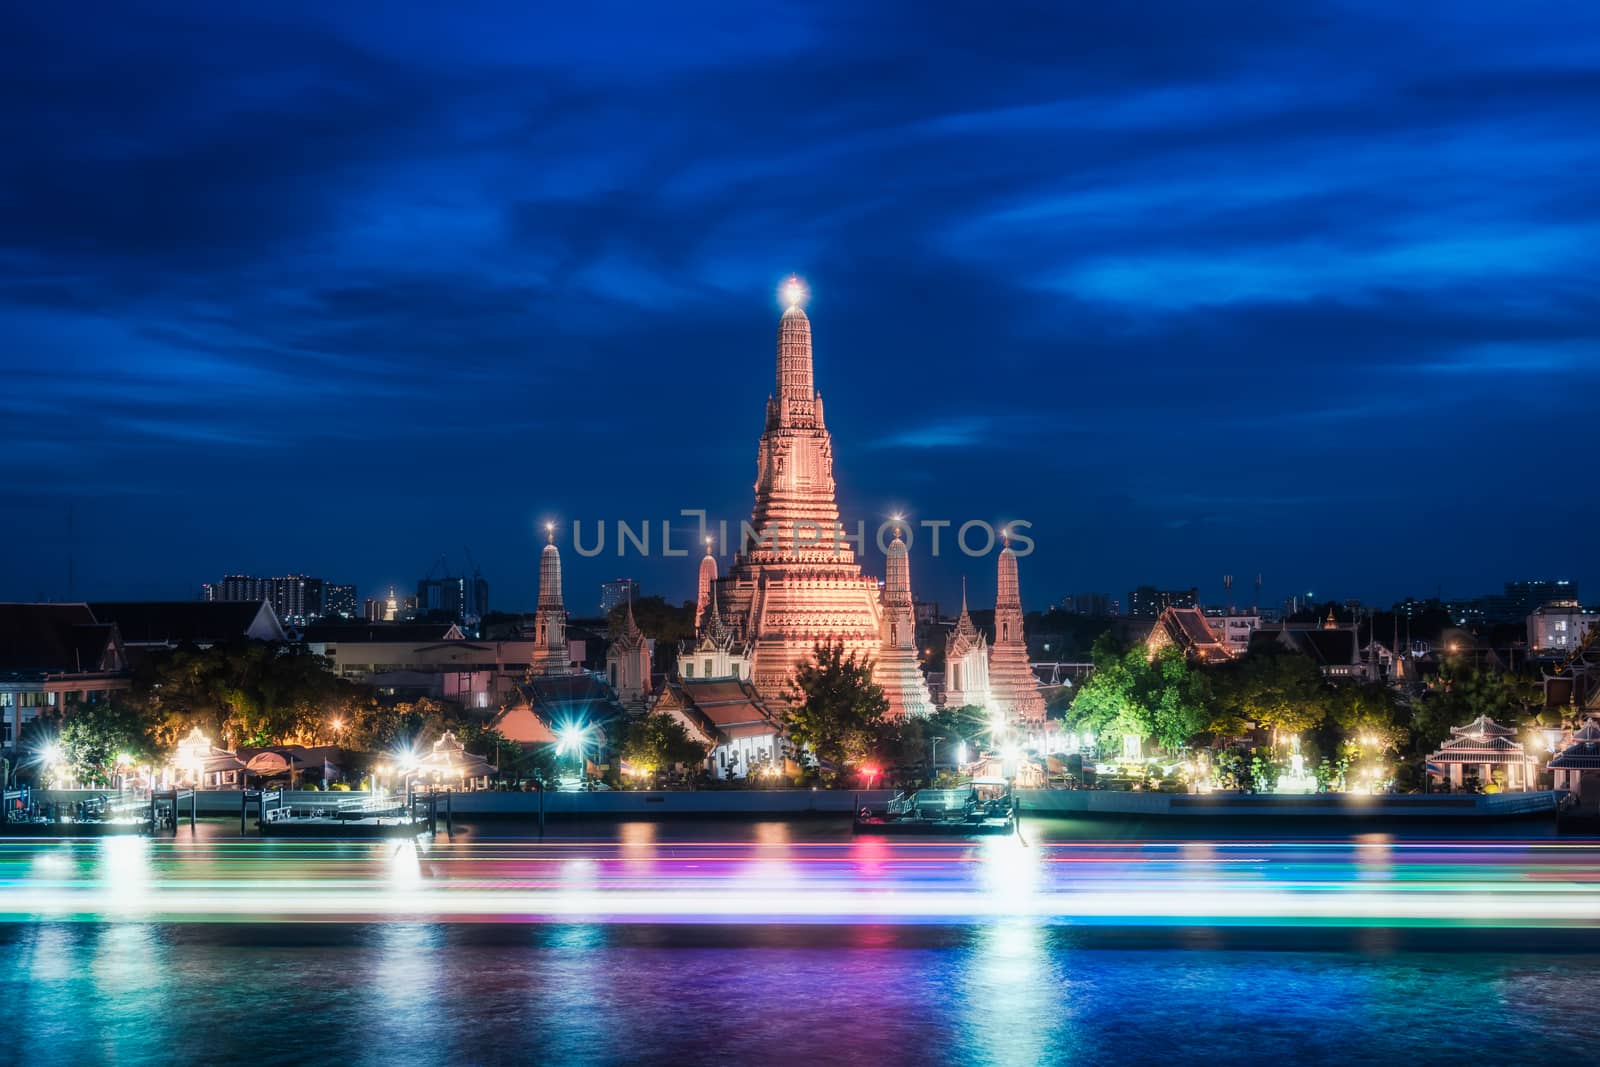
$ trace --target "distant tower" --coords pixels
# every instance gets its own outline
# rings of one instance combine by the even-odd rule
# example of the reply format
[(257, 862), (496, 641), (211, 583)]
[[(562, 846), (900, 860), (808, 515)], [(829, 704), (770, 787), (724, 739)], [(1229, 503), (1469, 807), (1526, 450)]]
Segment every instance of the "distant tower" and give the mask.
[(383, 621), (391, 622), (397, 620), (399, 612), (398, 602), (395, 588), (391, 586), (384, 608)]
[(562, 579), (560, 553), (554, 542), (554, 524), (546, 524), (548, 543), (542, 551), (540, 565), (540, 584), (535, 619), (535, 645), (530, 662), (529, 675), (569, 674), (571, 661), (565, 638), (565, 614), (562, 596)]
[(636, 623), (630, 595), (622, 631), (613, 639), (607, 653), (607, 667), (608, 679), (620, 702), (631, 711), (642, 713), (645, 709), (645, 698), (651, 687), (651, 662), (649, 642)]
[(1252, 614), (1259, 614), (1260, 593), (1262, 586), (1262, 576), (1259, 572), (1255, 579), (1254, 586), (1255, 592), (1252, 607)]
[(1234, 577), (1230, 574), (1223, 575), (1223, 583), (1225, 592), (1224, 605), (1225, 612), (1232, 613), (1233, 603), (1231, 597), (1231, 591), (1234, 581)]
[(883, 615), (883, 646), (877, 655), (874, 667), (874, 681), (882, 688), (889, 703), (889, 717), (895, 719), (932, 714), (933, 706), (916, 655), (915, 617), (910, 584), (908, 552), (897, 517), (894, 538), (886, 551), (886, 580), (882, 595)]
[(699, 564), (698, 585), (698, 594), (695, 621), (695, 629), (699, 630), (712, 594), (713, 584), (718, 576), (718, 567), (713, 551), (713, 539), (708, 536), (705, 541), (706, 553)]
[(1009, 544), (1009, 537), (1003, 534), (1005, 545), (999, 555), (995, 620), (995, 641), (990, 654), (989, 687), (995, 706), (990, 710), (1003, 712), (1008, 720), (1042, 723), (1045, 718), (1045, 705), (1028, 659), (1023, 622), (1016, 554)]

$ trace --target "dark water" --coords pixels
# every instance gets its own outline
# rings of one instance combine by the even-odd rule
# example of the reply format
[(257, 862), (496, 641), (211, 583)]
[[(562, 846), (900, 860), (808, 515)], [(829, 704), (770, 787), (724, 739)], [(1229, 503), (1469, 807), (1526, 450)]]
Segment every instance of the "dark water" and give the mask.
[(1204, 840), (1135, 841), (1041, 825), (1028, 845), (851, 840), (832, 827), (768, 822), (735, 826), (627, 824), (588, 837), (523, 840), (484, 831), (432, 846), (290, 844), (231, 839), (216, 828), (174, 841), (0, 843), (0, 1059), (16, 1064), (803, 1063), (1446, 1063), (1591, 1062), (1600, 1028), (1600, 844), (1391, 834), (1264, 841), (1256, 831)]

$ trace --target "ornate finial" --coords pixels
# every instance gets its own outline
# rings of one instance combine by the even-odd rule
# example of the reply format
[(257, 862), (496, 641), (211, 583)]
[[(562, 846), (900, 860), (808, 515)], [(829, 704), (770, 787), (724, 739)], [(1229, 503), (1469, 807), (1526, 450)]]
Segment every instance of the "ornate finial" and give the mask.
[(713, 539), (710, 535), (705, 538), (706, 553), (707, 557), (713, 555)]
[(547, 536), (547, 543), (552, 544), (554, 543), (554, 535), (555, 523), (546, 521), (545, 525)]
[(1009, 524), (1001, 529), (1000, 534), (1002, 540), (1005, 547), (1009, 549)]
[(806, 288), (797, 275), (792, 274), (783, 287), (782, 296), (786, 307), (791, 308), (799, 307), (804, 301), (807, 295)]
[(890, 517), (894, 523), (894, 535), (896, 540), (901, 540), (902, 534), (901, 523), (905, 517), (900, 513), (896, 513)]
[(968, 613), (967, 594), (967, 587), (966, 578), (963, 574), (962, 581), (962, 614), (964, 615)]

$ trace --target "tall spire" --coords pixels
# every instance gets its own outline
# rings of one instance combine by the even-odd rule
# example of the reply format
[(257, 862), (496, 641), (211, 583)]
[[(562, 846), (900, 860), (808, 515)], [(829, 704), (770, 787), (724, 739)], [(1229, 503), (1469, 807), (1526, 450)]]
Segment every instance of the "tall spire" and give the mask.
[(535, 618), (535, 647), (530, 665), (530, 674), (553, 674), (566, 673), (570, 667), (570, 659), (565, 636), (565, 614), (562, 593), (562, 577), (560, 552), (554, 542), (554, 523), (546, 523), (547, 543), (541, 551), (539, 588)]
[(874, 662), (874, 681), (883, 690), (889, 706), (889, 717), (893, 719), (924, 716), (932, 713), (933, 706), (918, 662), (915, 615), (910, 582), (908, 549), (899, 526), (900, 518), (897, 514), (894, 539), (886, 549), (886, 577), (881, 599), (883, 611), (883, 645)]
[(705, 539), (706, 553), (699, 564), (697, 600), (695, 620), (696, 629), (700, 627), (712, 594), (713, 585), (718, 576), (718, 567), (713, 551), (713, 539), (709, 536)]
[(816, 396), (814, 387), (812, 341), (809, 321), (801, 307), (804, 297), (804, 290), (797, 277), (792, 276), (785, 287), (786, 310), (780, 319), (777, 347), (777, 388), (779, 425), (787, 427), (813, 427), (819, 424), (815, 406)]
[(999, 552), (995, 617), (995, 642), (992, 648), (989, 667), (989, 686), (995, 705), (1010, 721), (1042, 722), (1045, 717), (1045, 706), (1028, 659), (1016, 555), (1006, 535), (1004, 548)]

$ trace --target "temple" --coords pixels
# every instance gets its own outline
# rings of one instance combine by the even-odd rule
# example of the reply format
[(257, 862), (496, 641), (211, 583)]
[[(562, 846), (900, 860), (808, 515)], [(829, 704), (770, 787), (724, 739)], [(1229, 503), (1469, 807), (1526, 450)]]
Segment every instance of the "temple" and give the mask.
[(898, 523), (886, 555), (886, 580), (882, 595), (883, 620), (882, 647), (877, 656), (873, 679), (883, 689), (889, 705), (889, 717), (894, 719), (931, 714), (934, 710), (917, 656), (914, 610), (910, 584), (908, 551)]
[[(805, 290), (791, 278), (778, 330), (775, 392), (769, 396), (758, 452), (752, 518), (726, 575), (719, 575), (710, 540), (699, 566), (695, 644), (683, 647), (679, 661), (681, 679), (746, 679), (764, 702), (790, 698), (795, 667), (828, 642), (873, 663), (873, 679), (884, 691), (892, 718), (930, 715), (935, 708), (919, 662), (908, 550), (897, 516), (883, 586), (860, 571), (853, 542), (841, 529), (833, 470), (833, 445), (814, 380), (811, 326), (801, 306)], [(1046, 709), (1027, 656), (1015, 553), (1008, 544), (1000, 554), (995, 643), (975, 627), (965, 605), (946, 646), (946, 707), (976, 705), (1018, 722), (1042, 722)]]
[(710, 597), (733, 636), (749, 649), (751, 683), (764, 700), (788, 698), (795, 668), (820, 642), (841, 643), (846, 653), (876, 660), (883, 643), (883, 617), (877, 581), (862, 574), (850, 542), (844, 538), (836, 502), (831, 436), (825, 426), (822, 398), (814, 388), (811, 325), (800, 305), (805, 293), (795, 278), (786, 287), (787, 308), (780, 320), (777, 342), (776, 391), (768, 400), (764, 432), (759, 441), (755, 499), (750, 526), (757, 536), (743, 540), (727, 575), (713, 579)]
[(995, 613), (995, 640), (990, 652), (988, 679), (991, 712), (1003, 714), (1009, 722), (1042, 723), (1046, 715), (1046, 709), (1028, 658), (1020, 593), (1016, 554), (1007, 540), (998, 558), (997, 595)]
[(607, 653), (607, 671), (610, 684), (622, 705), (631, 713), (643, 713), (646, 709), (646, 697), (650, 694), (652, 685), (650, 648), (648, 640), (637, 625), (632, 608), (631, 594), (628, 599), (625, 620), (621, 633), (613, 639)]
[(985, 636), (973, 623), (968, 609), (965, 583), (963, 579), (962, 608), (955, 627), (946, 638), (946, 661), (944, 706), (948, 709), (967, 707), (987, 708), (991, 702), (989, 686), (989, 647)]
[(535, 643), (528, 669), (528, 677), (571, 673), (571, 659), (565, 636), (566, 615), (562, 597), (562, 579), (560, 554), (554, 542), (554, 526), (548, 523), (546, 527), (548, 541), (541, 554), (539, 591), (535, 619)]

